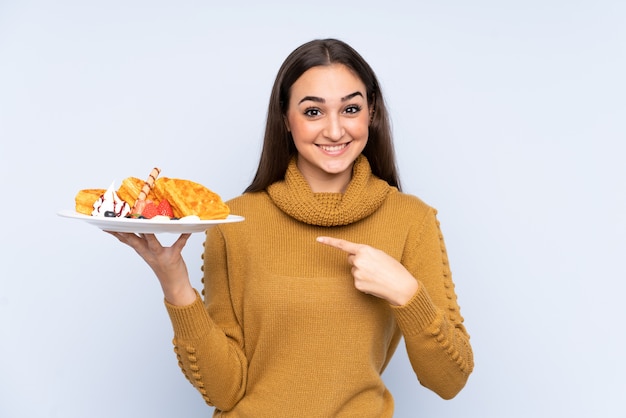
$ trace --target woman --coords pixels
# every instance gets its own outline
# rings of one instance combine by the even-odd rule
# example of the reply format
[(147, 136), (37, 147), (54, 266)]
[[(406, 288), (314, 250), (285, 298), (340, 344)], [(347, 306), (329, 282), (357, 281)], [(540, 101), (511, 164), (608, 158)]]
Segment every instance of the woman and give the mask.
[(246, 217), (244, 222), (216, 226), (208, 231), (204, 254), (204, 301), (191, 285), (181, 251), (190, 235), (183, 235), (170, 247), (163, 248), (154, 236), (113, 233), (121, 241), (133, 247), (153, 269), (162, 286), (167, 310), (173, 323), (175, 348), (182, 371), (220, 417), (392, 417), (393, 399), (380, 377), (403, 336), (411, 363), (419, 382), (449, 400), (463, 388), (473, 368), (473, 355), (458, 307), (436, 211), (415, 197), (400, 192), (387, 112), (375, 73), (356, 51), (341, 41), (329, 39), (311, 41), (294, 50), (280, 68), (271, 94), (264, 144), (256, 176), (244, 194), (228, 202), (231, 212)]

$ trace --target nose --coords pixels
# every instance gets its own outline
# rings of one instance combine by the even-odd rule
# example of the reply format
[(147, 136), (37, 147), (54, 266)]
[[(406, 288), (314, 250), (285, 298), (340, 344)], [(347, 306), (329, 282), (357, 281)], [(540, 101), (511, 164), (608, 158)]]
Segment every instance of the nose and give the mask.
[(325, 137), (332, 141), (338, 141), (342, 139), (345, 133), (345, 130), (342, 124), (340, 116), (336, 115), (332, 115), (327, 118), (327, 122), (323, 133)]

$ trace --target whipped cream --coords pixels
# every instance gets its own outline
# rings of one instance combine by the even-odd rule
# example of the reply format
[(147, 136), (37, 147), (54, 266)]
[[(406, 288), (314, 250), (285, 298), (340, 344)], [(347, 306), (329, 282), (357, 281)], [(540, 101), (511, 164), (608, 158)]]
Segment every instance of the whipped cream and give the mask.
[(103, 195), (94, 203), (93, 208), (92, 216), (104, 217), (106, 212), (114, 213), (116, 217), (124, 217), (130, 213), (131, 209), (128, 203), (119, 198), (115, 190), (113, 182)]

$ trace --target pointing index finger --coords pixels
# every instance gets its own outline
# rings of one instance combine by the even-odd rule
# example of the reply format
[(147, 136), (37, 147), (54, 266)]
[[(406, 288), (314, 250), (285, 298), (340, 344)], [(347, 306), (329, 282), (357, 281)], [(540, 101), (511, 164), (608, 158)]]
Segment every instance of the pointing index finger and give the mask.
[(319, 237), (317, 237), (317, 241), (323, 244), (333, 247), (351, 254), (355, 254), (362, 245), (345, 240), (337, 238), (322, 236)]

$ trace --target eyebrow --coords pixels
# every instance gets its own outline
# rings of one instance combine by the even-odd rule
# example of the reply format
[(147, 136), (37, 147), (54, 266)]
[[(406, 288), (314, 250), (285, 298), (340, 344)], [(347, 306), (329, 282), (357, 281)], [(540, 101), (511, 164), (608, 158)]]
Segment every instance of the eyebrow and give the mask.
[[(297, 103), (300, 104), (306, 101), (311, 101), (320, 103), (324, 103), (327, 101), (323, 98), (314, 96), (306, 96)], [(343, 102), (347, 101), (353, 98), (358, 96), (363, 97), (363, 95), (359, 90), (355, 92), (345, 96), (340, 99)]]

